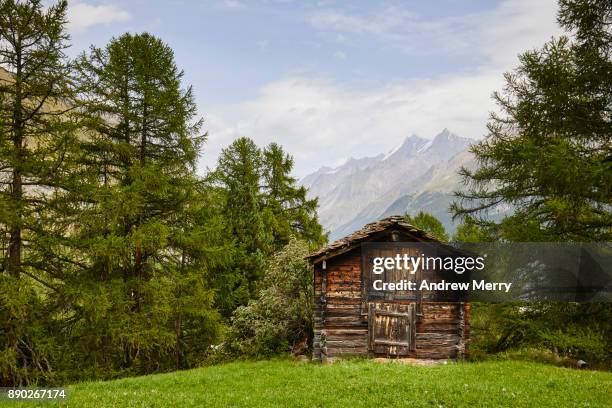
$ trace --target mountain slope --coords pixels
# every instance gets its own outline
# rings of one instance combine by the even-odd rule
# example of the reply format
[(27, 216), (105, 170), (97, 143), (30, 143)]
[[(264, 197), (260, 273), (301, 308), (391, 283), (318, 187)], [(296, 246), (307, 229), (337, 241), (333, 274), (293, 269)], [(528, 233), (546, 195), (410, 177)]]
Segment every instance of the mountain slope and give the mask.
[(452, 192), (459, 187), (458, 169), (462, 166), (473, 167), (474, 160), (468, 149), (472, 140), (458, 136), (445, 129), (430, 140), (413, 135), (408, 137), (397, 147), (388, 153), (360, 159), (351, 158), (344, 164), (336, 168), (324, 167), (302, 179), (301, 183), (309, 188), (310, 195), (319, 197), (319, 214), (322, 224), (330, 233), (330, 238), (335, 239), (350, 233), (367, 223), (391, 214), (409, 212), (428, 211), (440, 219), (449, 231), (454, 231), (454, 226), (447, 209), (452, 201)]

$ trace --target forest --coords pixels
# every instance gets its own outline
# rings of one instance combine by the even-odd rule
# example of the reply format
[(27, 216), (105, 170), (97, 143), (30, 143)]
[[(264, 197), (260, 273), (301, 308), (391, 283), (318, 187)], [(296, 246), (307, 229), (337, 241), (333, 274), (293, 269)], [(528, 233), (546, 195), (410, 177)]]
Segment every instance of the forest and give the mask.
[[(172, 49), (161, 39), (147, 32), (121, 34), (102, 47), (92, 46), (75, 58), (68, 58), (67, 1), (44, 2), (37, 0), (0, 0), (0, 386), (65, 384), (82, 380), (106, 379), (185, 369), (237, 358), (261, 358), (284, 353), (307, 354), (312, 341), (312, 272), (304, 257), (328, 241), (317, 217), (317, 202), (293, 175), (294, 158), (277, 143), (259, 146), (245, 134), (223, 149), (214, 168), (200, 176), (195, 169), (206, 148), (205, 117), (199, 117), (193, 90), (185, 81)], [(606, 0), (559, 0), (558, 22), (565, 34), (519, 56), (516, 70), (505, 75), (505, 87), (493, 95), (500, 111), (490, 116), (487, 136), (471, 148), (480, 167), (462, 170), (464, 185), (450, 210), (461, 223), (451, 238), (437, 220), (425, 212), (405, 215), (410, 222), (444, 240), (467, 242), (611, 241), (612, 235), (612, 5)], [(612, 309), (609, 304), (475, 304), (473, 323), (473, 358), (478, 359), (501, 352), (529, 350), (542, 354), (587, 359), (604, 367), (612, 365)], [(514, 213), (497, 222), (488, 217), (500, 205), (512, 206)]]
[(182, 83), (183, 72), (176, 66), (172, 50), (162, 40), (146, 33), (120, 35), (101, 48), (93, 47), (72, 61), (64, 53), (70, 42), (65, 30), (67, 2), (61, 1), (47, 8), (39, 1), (1, 1), (0, 6), (0, 65), (4, 69), (0, 84), (0, 122), (1, 150), (0, 243), (2, 250), (0, 281), (0, 384), (58, 383), (82, 378), (105, 378), (192, 367), (202, 359), (210, 345), (218, 343), (225, 324), (237, 306), (246, 304), (258, 290), (268, 258), (294, 238), (314, 247), (326, 240), (316, 216), (316, 200), (306, 199), (306, 192), (291, 175), (294, 160), (276, 143), (261, 148), (248, 138), (237, 139), (221, 153), (217, 167), (203, 178), (195, 174), (196, 163), (206, 140), (202, 119), (197, 117), (192, 88)]

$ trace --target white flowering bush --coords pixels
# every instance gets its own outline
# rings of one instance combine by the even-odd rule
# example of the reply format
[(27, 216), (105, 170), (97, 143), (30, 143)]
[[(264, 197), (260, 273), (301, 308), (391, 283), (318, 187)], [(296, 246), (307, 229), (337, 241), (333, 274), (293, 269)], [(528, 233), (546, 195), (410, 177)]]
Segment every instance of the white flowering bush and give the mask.
[(308, 254), (308, 245), (292, 237), (288, 244), (270, 260), (257, 298), (249, 301), (248, 305), (237, 308), (233, 314), (225, 343), (225, 351), (235, 355), (243, 355), (255, 357), (262, 357), (290, 351), (300, 354), (308, 350), (311, 343), (313, 327), (313, 280), (310, 267), (305, 258)]

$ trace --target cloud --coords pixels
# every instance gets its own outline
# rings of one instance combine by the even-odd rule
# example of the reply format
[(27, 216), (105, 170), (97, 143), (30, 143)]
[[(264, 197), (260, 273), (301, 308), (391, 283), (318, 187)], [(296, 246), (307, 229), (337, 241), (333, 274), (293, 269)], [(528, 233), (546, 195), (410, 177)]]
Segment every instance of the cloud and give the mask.
[(416, 21), (416, 15), (412, 12), (394, 7), (387, 7), (382, 10), (376, 12), (369, 15), (361, 16), (331, 9), (315, 12), (308, 17), (309, 22), (317, 28), (332, 31), (342, 31), (354, 33), (367, 33), (385, 36), (392, 33), (396, 30), (400, 30), (408, 23)]
[(123, 9), (115, 5), (109, 4), (103, 4), (95, 5), (82, 2), (78, 2), (69, 4), (68, 14), (69, 26), (72, 31), (81, 31), (96, 25), (108, 25), (113, 23), (127, 21), (131, 19), (130, 13)]
[[(448, 47), (462, 46), (462, 52), (485, 56), (471, 70), (424, 79), (390, 78), (380, 86), (368, 89), (357, 89), (346, 83), (331, 78), (300, 74), (273, 81), (261, 87), (256, 97), (238, 104), (208, 112), (209, 142), (201, 166), (213, 166), (219, 151), (238, 136), (249, 136), (262, 146), (275, 140), (296, 158), (296, 175), (302, 176), (323, 165), (332, 165), (349, 156), (364, 157), (386, 151), (412, 133), (431, 138), (445, 127), (462, 136), (480, 138), (486, 134), (486, 123), (490, 112), (497, 109), (491, 98), (492, 92), (503, 87), (503, 73), (518, 65), (517, 54), (542, 44), (558, 31), (555, 22), (556, 5), (553, 1), (507, 0), (495, 10), (469, 16), (428, 21), (422, 21), (410, 12), (382, 10), (372, 18), (338, 14), (319, 15), (315, 23), (328, 28), (336, 36), (369, 35), (401, 48), (400, 38), (408, 35), (404, 23), (412, 22), (422, 28), (426, 35), (434, 36), (437, 29), (442, 38), (457, 37)], [(443, 53), (447, 49), (441, 46), (435, 51)]]
[(501, 3), (500, 7), (489, 15), (491, 20), (479, 23), (478, 37), (472, 42), (480, 51), (484, 55), (490, 58), (490, 62), (506, 69), (517, 64), (517, 55), (524, 51), (540, 47), (552, 37), (561, 35), (562, 31), (556, 22), (557, 0), (540, 0), (536, 1), (524, 0), (511, 0)]
[(275, 141), (281, 143), (296, 159), (296, 174), (301, 176), (323, 165), (329, 165), (347, 156), (361, 157), (384, 152), (411, 133), (431, 137), (446, 127), (461, 135), (477, 138), (483, 136), (488, 112), (494, 107), (490, 98), (491, 91), (501, 85), (501, 77), (496, 73), (489, 72), (466, 76), (454, 76), (437, 80), (402, 81), (390, 84), (382, 88), (368, 91), (356, 91), (328, 80), (299, 77), (288, 78), (271, 83), (262, 88), (256, 98), (233, 107), (231, 116), (212, 111), (208, 124), (210, 135), (209, 144), (212, 148), (207, 152), (204, 163), (211, 166), (220, 146), (226, 146), (237, 136), (250, 136), (262, 145)]
[(256, 43), (257, 48), (263, 51), (267, 49), (269, 47), (270, 43), (270, 41), (268, 40), (257, 40)]
[(244, 6), (241, 1), (235, 0), (224, 0), (222, 3), (223, 7), (229, 9), (238, 9), (243, 7)]
[(456, 52), (468, 46), (469, 38), (474, 36), (474, 21), (479, 17), (470, 15), (466, 16), (444, 18), (433, 20), (423, 20), (416, 13), (394, 6), (389, 6), (366, 15), (350, 14), (342, 11), (330, 9), (315, 12), (308, 16), (307, 21), (315, 28), (325, 33), (333, 34), (335, 38), (343, 38), (346, 43), (347, 36), (368, 36), (408, 53), (422, 53), (431, 51), (440, 52)]
[(365, 36), (376, 39), (385, 45), (394, 47), (406, 53), (418, 55), (442, 53), (449, 54), (471, 54), (478, 53), (497, 62), (510, 58), (515, 59), (516, 55), (510, 51), (525, 49), (541, 44), (542, 32), (550, 36), (559, 32), (555, 20), (556, 0), (505, 0), (496, 9), (463, 15), (426, 19), (408, 10), (393, 6), (388, 6), (365, 15), (350, 13), (335, 9), (322, 10), (309, 14), (306, 19), (313, 27), (335, 39), (341, 38), (347, 43), (347, 38)]

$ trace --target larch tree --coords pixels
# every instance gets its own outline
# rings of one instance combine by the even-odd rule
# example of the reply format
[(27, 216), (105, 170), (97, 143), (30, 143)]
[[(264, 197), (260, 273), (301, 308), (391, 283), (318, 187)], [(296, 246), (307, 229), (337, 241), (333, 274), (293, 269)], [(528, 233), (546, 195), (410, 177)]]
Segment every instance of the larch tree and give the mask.
[[(612, 237), (612, 3), (608, 0), (559, 0), (558, 21), (567, 35), (552, 39), (541, 48), (525, 52), (519, 57), (520, 65), (512, 72), (505, 74), (505, 88), (493, 96), (502, 112), (491, 114), (486, 138), (472, 147), (478, 166), (475, 170), (461, 169), (467, 189), (456, 193), (458, 200), (452, 207), (455, 217), (463, 218), (465, 222), (458, 230), (460, 239), (471, 241), (503, 240), (521, 242), (558, 241), (562, 242), (609, 241)], [(496, 352), (512, 347), (536, 346), (587, 359), (601, 359), (611, 347), (612, 327), (610, 320), (612, 309), (609, 303), (570, 303), (534, 302), (525, 310), (525, 305), (502, 306), (505, 316), (497, 343), (491, 351)], [(499, 222), (493, 222), (488, 216), (500, 206), (513, 209), (514, 213)]]
[(612, 239), (612, 34), (612, 4), (606, 0), (561, 0), (558, 21), (568, 34), (548, 42), (542, 48), (523, 53), (520, 57), (520, 67), (505, 75), (505, 88), (493, 96), (502, 112), (492, 114), (488, 126), (489, 135), (471, 148), (479, 166), (476, 170), (462, 169), (461, 173), (467, 186), (467, 190), (456, 193), (459, 199), (452, 207), (456, 216), (470, 215), (483, 225), (490, 225), (486, 219), (487, 212), (501, 205), (511, 206), (516, 211), (500, 225), (509, 240), (608, 240)]
[[(204, 137), (200, 132), (201, 120), (196, 119), (196, 109), (191, 88), (182, 88), (182, 73), (176, 66), (172, 49), (151, 34), (123, 34), (101, 49), (94, 47), (79, 59), (80, 94), (83, 114), (82, 185), (74, 194), (74, 201), (79, 203), (80, 224), (74, 235), (74, 245), (87, 255), (89, 265), (73, 275), (71, 300), (80, 299), (88, 305), (87, 317), (75, 323), (81, 334), (90, 340), (82, 343), (83, 353), (95, 349), (88, 357), (94, 365), (104, 365), (110, 355), (116, 369), (132, 372), (146, 372), (168, 366), (185, 367), (186, 361), (182, 346), (185, 340), (184, 333), (191, 317), (200, 322), (200, 327), (215, 327), (217, 316), (212, 310), (214, 295), (205, 278), (208, 266), (215, 263), (214, 247), (215, 234), (204, 235), (193, 232), (206, 226), (207, 219), (196, 218), (199, 196), (195, 167)], [(189, 312), (180, 304), (190, 297), (200, 301), (199, 308), (190, 307)]]
[(0, 282), (0, 320), (3, 328), (0, 332), (0, 383), (24, 384), (34, 380), (35, 374), (51, 370), (48, 361), (34, 338), (45, 335), (35, 319), (37, 315), (47, 313), (41, 308), (45, 298), (44, 293), (58, 291), (54, 281), (62, 271), (56, 269), (51, 249), (61, 244), (65, 231), (58, 223), (55, 207), (70, 183), (66, 167), (68, 152), (76, 146), (70, 117), (72, 93), (69, 81), (70, 75), (64, 52), (68, 38), (65, 30), (67, 5), (66, 0), (44, 6), (41, 1), (0, 0), (0, 231), (2, 247)]

